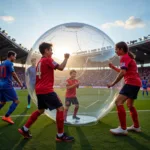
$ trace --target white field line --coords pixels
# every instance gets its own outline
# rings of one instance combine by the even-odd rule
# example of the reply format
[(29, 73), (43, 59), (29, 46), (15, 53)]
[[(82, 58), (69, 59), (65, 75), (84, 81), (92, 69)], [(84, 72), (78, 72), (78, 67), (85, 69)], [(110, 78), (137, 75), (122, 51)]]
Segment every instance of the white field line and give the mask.
[(86, 109), (98, 102), (101, 100), (98, 100), (85, 107), (81, 105), (79, 106)]
[[(32, 114), (28, 114), (26, 115), (11, 115), (11, 117), (28, 117)], [(136, 110), (139, 112), (150, 112), (150, 110)], [(112, 112), (108, 112), (111, 113), (117, 113), (117, 111), (110, 111)], [(130, 111), (125, 111), (128, 112)], [(2, 117), (1, 115), (0, 117)], [(44, 115), (44, 114), (43, 113), (43, 115)]]
[[(150, 110), (136, 110), (139, 112), (150, 112)], [(117, 111), (112, 111), (109, 113), (117, 113)], [(125, 112), (129, 112), (131, 111), (127, 111)]]

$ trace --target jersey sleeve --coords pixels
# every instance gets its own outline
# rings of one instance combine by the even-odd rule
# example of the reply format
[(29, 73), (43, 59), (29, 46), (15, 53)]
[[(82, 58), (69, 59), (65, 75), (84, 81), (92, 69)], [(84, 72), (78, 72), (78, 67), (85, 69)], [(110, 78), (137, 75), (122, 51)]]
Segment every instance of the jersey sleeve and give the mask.
[(69, 86), (70, 85), (69, 80), (66, 80), (66, 86)]
[(120, 68), (123, 69), (127, 70), (130, 62), (131, 62), (131, 59), (127, 57), (122, 57), (120, 60)]
[(7, 65), (9, 71), (11, 72), (15, 72), (14, 67), (12, 62), (9, 62)]
[(52, 59), (48, 59), (48, 65), (53, 69), (57, 69), (59, 65), (59, 64)]

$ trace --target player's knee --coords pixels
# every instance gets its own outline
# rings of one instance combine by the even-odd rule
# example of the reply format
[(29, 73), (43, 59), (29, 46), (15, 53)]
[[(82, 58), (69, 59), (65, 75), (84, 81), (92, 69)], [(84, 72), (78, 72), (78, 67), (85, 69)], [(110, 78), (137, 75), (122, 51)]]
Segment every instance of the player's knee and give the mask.
[(70, 103), (68, 101), (65, 103), (66, 107), (69, 107), (70, 105)]
[(7, 103), (5, 102), (0, 102), (0, 104), (5, 105)]
[(116, 106), (118, 106), (120, 104), (118, 100), (115, 101)]
[(69, 110), (69, 106), (65, 106), (65, 110)]
[(19, 104), (20, 102), (21, 101), (18, 100), (14, 101), (14, 103)]
[(40, 109), (38, 110), (40, 114), (43, 114), (45, 110), (44, 109)]
[(132, 109), (133, 105), (129, 104), (127, 104), (127, 106), (129, 110)]
[(76, 107), (78, 110), (79, 106), (80, 105), (75, 105), (75, 109)]
[(123, 100), (118, 98), (118, 100), (117, 98), (115, 102), (116, 106), (123, 105), (124, 103), (124, 101)]
[(56, 109), (59, 111), (64, 111), (64, 107), (62, 106)]

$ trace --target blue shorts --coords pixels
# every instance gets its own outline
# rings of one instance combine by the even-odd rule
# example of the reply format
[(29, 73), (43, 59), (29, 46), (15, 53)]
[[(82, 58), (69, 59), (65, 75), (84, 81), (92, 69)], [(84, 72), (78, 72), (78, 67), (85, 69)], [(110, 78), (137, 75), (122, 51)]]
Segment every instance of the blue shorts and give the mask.
[(14, 89), (14, 88), (10, 89), (0, 89), (0, 101), (5, 102), (11, 101), (18, 100), (18, 98), (15, 90)]
[(147, 90), (147, 87), (143, 87), (143, 89)]
[(136, 99), (139, 91), (141, 89), (139, 88), (141, 87), (132, 85), (126, 84), (122, 87), (122, 88), (120, 92), (118, 93), (132, 99)]

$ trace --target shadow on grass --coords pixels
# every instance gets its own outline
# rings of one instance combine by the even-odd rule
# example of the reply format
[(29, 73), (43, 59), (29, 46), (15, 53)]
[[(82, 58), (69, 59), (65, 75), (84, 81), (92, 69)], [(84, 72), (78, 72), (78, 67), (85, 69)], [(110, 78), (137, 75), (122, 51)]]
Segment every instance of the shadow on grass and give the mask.
[(150, 143), (150, 136), (142, 132), (137, 134), (139, 134), (139, 136), (140, 136), (144, 138), (144, 139)]
[[(144, 144), (146, 143), (139, 143), (141, 142), (137, 140), (139, 139), (136, 139), (132, 138), (129, 134), (128, 136), (123, 136), (122, 139), (123, 141), (124, 139), (124, 143), (128, 143), (133, 147), (137, 149), (135, 150), (150, 150), (150, 148), (149, 147)], [(119, 136), (115, 136), (116, 139), (119, 140), (122, 138)]]
[[(16, 150), (17, 147), (16, 146), (18, 142), (18, 140), (19, 142), (21, 138), (22, 140), (22, 136), (20, 136), (17, 130), (18, 129), (18, 125), (17, 127), (14, 123), (14, 125), (8, 125), (10, 124), (6, 125), (0, 128), (0, 131), (2, 131), (2, 134), (0, 136), (0, 150), (1, 148), (5, 149), (12, 150), (15, 148), (15, 150)], [(25, 142), (24, 144), (22, 143), (21, 143), (18, 149), (19, 150), (21, 150), (21, 147), (24, 146)]]
[(15, 124), (19, 125), (19, 126), (23, 124), (22, 121), (23, 121), (25, 117), (27, 118), (29, 117), (24, 116), (22, 115), (26, 115), (26, 114), (28, 110), (29, 109), (25, 109), (20, 115), (19, 113), (20, 117), (19, 115), (15, 120)]
[(81, 150), (92, 150), (92, 147), (88, 140), (86, 136), (82, 130), (81, 127), (77, 127), (76, 129), (78, 137), (80, 142), (81, 148)]
[[(15, 122), (14, 125), (7, 124), (0, 127), (0, 134), (1, 132), (0, 139), (1, 142), (0, 143), (1, 147), (3, 147), (5, 149), (18, 150), (22, 150), (27, 141), (28, 140), (24, 140), (22, 136), (18, 133), (18, 128), (23, 126), (20, 126), (24, 124), (23, 123), (22, 121), (24, 120), (25, 116), (17, 116), (19, 117), (14, 118), (16, 119), (12, 118), (14, 121)], [(26, 109), (20, 114), (18, 115), (24, 115), (26, 114), (28, 110)], [(8, 142), (9, 140), (9, 144)]]
[(11, 147), (11, 150), (23, 150), (24, 148), (24, 147), (30, 139), (26, 139), (20, 138), (20, 139), (15, 145), (12, 149)]

